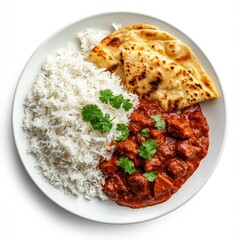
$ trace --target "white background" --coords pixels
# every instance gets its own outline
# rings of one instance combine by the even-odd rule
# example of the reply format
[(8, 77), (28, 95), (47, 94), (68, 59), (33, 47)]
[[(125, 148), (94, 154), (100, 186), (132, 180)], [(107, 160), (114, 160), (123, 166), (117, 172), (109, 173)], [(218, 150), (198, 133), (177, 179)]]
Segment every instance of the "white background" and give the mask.
[[(84, 1), (78, 0), (1, 0), (0, 5), (0, 98), (0, 152), (0, 236), (0, 240), (16, 239), (33, 240), (44, 239), (128, 239), (132, 237), (140, 239), (211, 239), (240, 239), (240, 164), (239, 149), (240, 123), (239, 119), (240, 99), (240, 76), (239, 72), (240, 40), (240, 1), (234, 0), (223, 1), (205, 0), (194, 1), (190, 0), (137, 0), (104, 0), (98, 1), (88, 0)], [(128, 11), (148, 14), (170, 23), (191, 37), (209, 58), (220, 78), (226, 98), (228, 121), (226, 142), (222, 156), (216, 169), (207, 183), (195, 197), (179, 209), (163, 217), (143, 223), (127, 225), (114, 225), (102, 224), (86, 220), (71, 214), (57, 206), (41, 193), (28, 176), (21, 163), (16, 151), (11, 130), (11, 107), (14, 91), (20, 74), (25, 64), (33, 52), (45, 38), (57, 30), (79, 19), (95, 14), (110, 11)]]

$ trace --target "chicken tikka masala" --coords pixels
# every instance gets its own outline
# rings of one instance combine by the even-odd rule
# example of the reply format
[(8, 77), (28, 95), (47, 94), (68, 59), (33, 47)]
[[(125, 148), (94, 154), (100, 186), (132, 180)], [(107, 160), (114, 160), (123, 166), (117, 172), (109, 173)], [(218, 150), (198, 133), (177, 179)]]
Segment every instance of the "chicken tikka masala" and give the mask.
[[(186, 181), (194, 172), (198, 167), (200, 162), (207, 154), (209, 143), (209, 129), (208, 124), (198, 104), (170, 113), (164, 112), (157, 102), (152, 103), (141, 100), (139, 107), (132, 112), (129, 128), (130, 135), (124, 140), (117, 143), (116, 150), (110, 160), (104, 161), (99, 166), (107, 176), (104, 188), (105, 192), (109, 198), (115, 201), (120, 205), (127, 206), (133, 208), (141, 208), (161, 203), (169, 199)], [(162, 127), (158, 120), (162, 122)]]

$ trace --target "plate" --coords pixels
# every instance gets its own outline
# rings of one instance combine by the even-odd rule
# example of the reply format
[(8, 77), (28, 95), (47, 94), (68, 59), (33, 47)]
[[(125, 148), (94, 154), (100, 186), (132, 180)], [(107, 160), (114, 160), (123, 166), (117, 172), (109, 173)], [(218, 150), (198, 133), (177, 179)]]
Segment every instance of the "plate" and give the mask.
[[(75, 214), (84, 218), (100, 222), (116, 224), (122, 224), (142, 222), (162, 216), (180, 207), (189, 200), (202, 188), (209, 178), (218, 163), (222, 150), (224, 142), (226, 119), (226, 113), (224, 97), (221, 85), (217, 75), (212, 65), (204, 54), (192, 40), (178, 29), (163, 21), (149, 16), (134, 13), (120, 12), (113, 12), (92, 16), (76, 22), (62, 29), (50, 37), (38, 47), (29, 60), (23, 70), (18, 82), (15, 93), (12, 110), (12, 121), (13, 133), (17, 149), (21, 160), (27, 172), (35, 183), (50, 199), (63, 208)], [(59, 48), (63, 48), (67, 42), (72, 42), (76, 41), (76, 34), (89, 28), (101, 29), (110, 31), (112, 23), (119, 23), (123, 26), (139, 23), (153, 24), (166, 31), (174, 35), (190, 46), (202, 63), (205, 69), (214, 80), (220, 96), (218, 99), (212, 100), (201, 104), (203, 112), (207, 118), (210, 128), (210, 145), (208, 154), (194, 174), (170, 200), (158, 205), (141, 209), (132, 209), (125, 207), (121, 207), (111, 201), (102, 201), (95, 199), (88, 201), (81, 197), (78, 198), (66, 195), (47, 183), (43, 176), (38, 174), (35, 168), (35, 159), (26, 152), (27, 147), (26, 134), (22, 128), (22, 120), (24, 112), (23, 103), (26, 96), (33, 86), (36, 77), (46, 56), (50, 54), (54, 55)]]

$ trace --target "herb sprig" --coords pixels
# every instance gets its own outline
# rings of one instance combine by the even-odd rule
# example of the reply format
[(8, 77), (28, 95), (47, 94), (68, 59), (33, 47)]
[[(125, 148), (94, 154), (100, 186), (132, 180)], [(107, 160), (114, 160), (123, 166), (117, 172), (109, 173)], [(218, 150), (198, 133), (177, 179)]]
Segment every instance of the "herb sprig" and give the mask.
[(129, 174), (133, 174), (136, 170), (134, 166), (134, 164), (128, 157), (122, 156), (119, 159), (119, 161), (117, 165), (124, 169), (125, 172)]
[(159, 145), (155, 140), (151, 139), (144, 141), (140, 147), (139, 147), (138, 151), (140, 156), (146, 160), (148, 160), (155, 154), (157, 150), (156, 150)]
[(110, 132), (110, 131), (112, 127), (112, 123), (110, 119), (110, 115), (108, 114), (106, 114), (104, 115), (97, 105), (91, 104), (84, 106), (82, 110), (82, 117), (84, 121), (90, 122), (94, 130), (97, 130), (102, 133)]
[(129, 99), (125, 99), (122, 94), (114, 96), (113, 93), (110, 89), (104, 89), (106, 90), (101, 90), (100, 93), (99, 99), (100, 99), (102, 103), (110, 104), (113, 107), (117, 109), (119, 109), (121, 106), (125, 111), (129, 111), (133, 106)]
[(143, 176), (147, 178), (149, 182), (153, 182), (157, 177), (157, 172), (155, 171), (149, 171), (151, 172), (146, 172), (142, 175), (145, 175)]
[(129, 135), (129, 131), (126, 125), (122, 123), (118, 123), (120, 124), (117, 124), (117, 126), (116, 130), (121, 132), (123, 134), (120, 136), (118, 136), (116, 140), (118, 141), (122, 141), (126, 139)]
[(148, 131), (147, 133), (148, 128), (144, 128), (142, 129), (141, 129), (139, 133), (140, 133), (140, 135), (144, 137), (148, 137), (149, 135)]
[(162, 118), (160, 114), (155, 114), (157, 115), (152, 115), (151, 118), (154, 119), (156, 128), (159, 130), (162, 130), (166, 128), (166, 124), (164, 120)]

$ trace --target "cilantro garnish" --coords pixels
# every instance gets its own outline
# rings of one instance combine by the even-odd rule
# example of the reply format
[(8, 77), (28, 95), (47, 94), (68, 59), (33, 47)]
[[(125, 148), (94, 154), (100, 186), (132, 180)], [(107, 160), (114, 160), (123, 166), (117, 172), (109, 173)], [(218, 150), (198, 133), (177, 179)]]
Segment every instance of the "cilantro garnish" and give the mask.
[(101, 111), (98, 107), (97, 105), (89, 104), (91, 105), (86, 105), (82, 110), (82, 117), (84, 121), (93, 121), (91, 120), (96, 119), (102, 117), (103, 115)]
[(143, 144), (139, 147), (138, 151), (140, 156), (145, 159), (147, 160), (151, 158), (156, 152), (158, 150), (156, 150), (159, 145), (155, 140), (151, 139), (148, 140), (141, 143)]
[(100, 95), (99, 99), (102, 101), (100, 102), (107, 103), (105, 104), (109, 103), (110, 100), (113, 96), (113, 94), (111, 90), (109, 89), (105, 89), (107, 90), (102, 90), (100, 91)]
[(151, 172), (147, 172), (143, 174), (148, 180), (149, 182), (153, 182), (157, 177), (157, 172), (155, 171), (149, 171)]
[(144, 129), (141, 129), (139, 133), (140, 133), (140, 135), (144, 137), (148, 137), (149, 135), (148, 131), (147, 133), (147, 128), (142, 128)]
[(112, 123), (110, 119), (110, 115), (108, 114), (106, 114), (104, 115), (97, 105), (91, 104), (83, 107), (82, 112), (82, 117), (84, 121), (90, 122), (94, 130), (97, 130), (102, 133), (108, 132), (110, 131), (112, 127)]
[(121, 132), (122, 134), (121, 136), (117, 137), (117, 141), (122, 141), (126, 139), (129, 135), (129, 132), (127, 126), (125, 124), (119, 123), (118, 125), (117, 123), (117, 127), (116, 130)]
[(158, 115), (152, 115), (151, 118), (154, 119), (154, 120), (156, 124), (156, 126), (158, 130), (162, 130), (166, 128), (166, 124), (164, 120), (162, 119), (161, 115), (157, 114)]
[(123, 99), (122, 106), (126, 112), (127, 111), (130, 110), (133, 106), (133, 105), (130, 101), (129, 99)]
[(122, 94), (116, 96), (114, 96), (110, 98), (109, 102), (111, 105), (112, 106), (117, 109), (119, 109), (121, 107), (123, 100), (124, 99)]
[(112, 124), (110, 119), (110, 115), (109, 114), (105, 114), (105, 115), (99, 118), (96, 118), (91, 121), (90, 121), (92, 125), (93, 129), (100, 131), (101, 133), (110, 132), (111, 128), (112, 128)]
[(134, 166), (134, 164), (128, 157), (122, 156), (119, 159), (118, 163), (117, 165), (124, 169), (125, 172), (129, 174), (133, 174), (136, 170)]
[(129, 99), (124, 99), (123, 95), (121, 94), (116, 96), (112, 94), (114, 93), (109, 89), (104, 89), (106, 90), (101, 90), (100, 93), (99, 100), (100, 98), (101, 102), (108, 104), (108, 103), (113, 107), (117, 109), (119, 109), (121, 107), (126, 111), (130, 110), (133, 106)]

